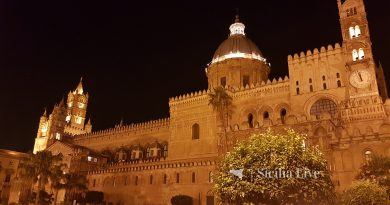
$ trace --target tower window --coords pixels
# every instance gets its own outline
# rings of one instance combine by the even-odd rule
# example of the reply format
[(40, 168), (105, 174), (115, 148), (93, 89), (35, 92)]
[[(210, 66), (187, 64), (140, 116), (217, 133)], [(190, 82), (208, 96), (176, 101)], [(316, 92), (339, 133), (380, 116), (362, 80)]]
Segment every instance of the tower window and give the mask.
[(192, 172), (192, 183), (195, 183), (196, 178), (195, 173), (196, 172)]
[(312, 79), (310, 77), (309, 79), (309, 83), (312, 83)]
[(340, 78), (340, 74), (338, 73), (336, 73), (336, 77), (339, 78)]
[(263, 114), (263, 119), (269, 119), (269, 112), (267, 111), (266, 110)]
[(337, 82), (337, 86), (340, 87), (341, 87), (341, 81), (339, 79)]
[(314, 86), (310, 85), (310, 92), (313, 92), (313, 87)]
[(243, 85), (245, 88), (248, 84), (249, 87), (250, 81), (250, 77), (248, 75), (244, 75), (243, 78)]
[(72, 116), (68, 115), (66, 117), (66, 122), (69, 123), (71, 119), (71, 117)]
[(225, 87), (226, 85), (226, 77), (222, 77), (220, 80), (220, 82), (221, 86)]
[(296, 85), (298, 86), (299, 85), (299, 81), (296, 81)]
[(323, 88), (324, 90), (328, 88), (327, 87), (326, 83), (323, 83)]
[(153, 184), (153, 175), (150, 175), (150, 184)]
[(365, 56), (364, 51), (361, 47), (359, 50), (358, 56), (359, 54), (359, 60), (365, 59), (364, 58)]
[(280, 113), (280, 117), (283, 124), (285, 123), (285, 118), (287, 114), (287, 113), (286, 109), (282, 108), (284, 109), (281, 109)]
[(326, 79), (326, 77), (324, 76), (322, 76), (322, 80), (325, 81)]
[(253, 115), (250, 113), (248, 116), (248, 123), (250, 128), (253, 128), (254, 126), (253, 119)]
[(176, 175), (176, 183), (180, 183), (180, 174), (178, 172)]
[(300, 93), (300, 92), (299, 88), (296, 88), (296, 94), (299, 95)]
[(350, 37), (351, 39), (356, 37), (355, 31), (356, 30), (352, 27), (349, 28)]
[(135, 179), (135, 185), (138, 185), (138, 176), (136, 176)]
[(353, 61), (357, 61), (359, 59), (359, 55), (356, 49), (355, 48), (352, 52), (352, 55)]
[(199, 134), (200, 129), (199, 124), (195, 123), (194, 125), (193, 123), (192, 130), (192, 137), (193, 141), (195, 139), (199, 139), (200, 132)]
[(361, 31), (359, 25), (356, 25), (355, 28), (355, 36), (358, 37), (361, 35)]

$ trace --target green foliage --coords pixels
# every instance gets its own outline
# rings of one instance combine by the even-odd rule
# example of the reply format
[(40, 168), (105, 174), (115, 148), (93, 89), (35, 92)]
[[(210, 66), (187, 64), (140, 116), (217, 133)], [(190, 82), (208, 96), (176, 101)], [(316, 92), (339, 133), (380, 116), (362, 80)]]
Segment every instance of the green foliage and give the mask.
[[(44, 150), (35, 154), (31, 154), (19, 164), (19, 175), (24, 179), (33, 183), (38, 182), (38, 190), (43, 192), (45, 185), (50, 181), (55, 181), (59, 178), (58, 174), (62, 175), (63, 172), (66, 166), (62, 161), (62, 155), (60, 154), (56, 155), (52, 155), (51, 151)], [(35, 202), (37, 204), (39, 204), (40, 192), (38, 192)]]
[[(306, 137), (291, 130), (287, 130), (283, 132), (275, 133), (269, 130), (263, 134), (250, 136), (249, 140), (239, 143), (231, 152), (227, 153), (219, 165), (219, 171), (215, 176), (215, 191), (223, 202), (239, 204), (246, 203), (286, 204), (290, 203), (297, 204), (332, 204), (335, 199), (334, 185), (332, 184), (327, 167), (327, 163), (322, 154), (317, 148), (306, 148), (303, 144)], [(317, 178), (312, 177), (304, 178), (293, 177), (289, 178), (274, 178), (258, 177), (258, 170), (276, 170), (280, 168), (284, 170), (290, 170), (294, 172), (297, 168), (302, 169), (308, 169), (314, 171), (320, 171), (321, 175)], [(242, 179), (228, 172), (232, 170), (237, 170), (244, 169)]]
[(358, 179), (365, 180), (369, 180), (377, 183), (381, 186), (384, 186), (387, 190), (388, 195), (390, 196), (390, 157), (378, 155), (374, 155), (371, 160), (366, 165), (362, 166), (361, 170), (357, 176), (356, 178)]
[(104, 199), (104, 195), (103, 192), (95, 191), (88, 191), (86, 194), (85, 198), (85, 202), (88, 203), (93, 204), (97, 204), (102, 203), (103, 199)]
[(374, 205), (372, 204), (379, 205), (386, 205), (388, 196), (385, 188), (380, 186), (376, 183), (371, 182), (367, 180), (363, 180), (365, 181), (358, 181), (352, 184), (350, 188), (344, 192), (342, 196), (341, 203), (343, 205)]
[(171, 204), (174, 205), (192, 205), (193, 203), (192, 197), (185, 195), (178, 195), (171, 198)]
[(64, 177), (64, 183), (62, 183), (62, 188), (63, 188), (67, 191), (66, 198), (69, 201), (71, 201), (77, 198), (77, 199), (81, 198), (79, 194), (79, 193), (87, 191), (88, 188), (87, 187), (88, 182), (86, 176), (78, 173), (66, 173)]

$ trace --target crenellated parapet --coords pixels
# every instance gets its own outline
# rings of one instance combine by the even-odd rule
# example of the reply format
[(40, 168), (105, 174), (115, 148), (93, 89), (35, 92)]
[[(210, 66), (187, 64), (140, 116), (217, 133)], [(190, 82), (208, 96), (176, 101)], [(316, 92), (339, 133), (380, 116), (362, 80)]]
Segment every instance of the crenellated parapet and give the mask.
[(269, 96), (278, 95), (289, 92), (289, 79), (287, 75), (283, 78), (279, 77), (278, 79), (274, 78), (273, 80), (268, 79), (266, 82), (262, 81), (261, 83), (258, 83), (240, 87), (241, 88), (235, 88), (231, 89), (233, 98), (238, 98), (261, 95), (262, 96)]
[(138, 132), (147, 130), (148, 131), (158, 130), (162, 128), (169, 128), (170, 120), (169, 118), (165, 118), (163, 119), (153, 120), (151, 121), (139, 123), (132, 123), (128, 125), (118, 126), (111, 128), (103, 130), (95, 131), (87, 134), (83, 134), (75, 136), (75, 142), (87, 139), (96, 138), (112, 135), (118, 135), (123, 133)]
[(293, 64), (297, 64), (303, 62), (308, 62), (317, 60), (320, 58), (324, 58), (330, 56), (336, 55), (342, 53), (342, 49), (341, 44), (337, 43), (333, 46), (334, 45), (328, 45), (326, 49), (323, 45), (320, 49), (316, 48), (313, 50), (309, 50), (305, 52), (296, 53), (292, 55), (288, 55), (288, 63), (289, 65)]
[(203, 90), (201, 91), (188, 93), (186, 94), (170, 98), (169, 101), (169, 105), (170, 107), (173, 106), (180, 104), (190, 104), (199, 102), (203, 101), (208, 98), (208, 94), (211, 93), (211, 90)]
[(89, 133), (83, 128), (77, 127), (70, 124), (69, 124), (65, 126), (64, 133), (74, 136), (72, 135), (79, 135)]
[[(283, 77), (285, 78), (280, 77), (277, 79), (275, 78), (271, 80), (269, 79), (266, 81), (259, 82), (255, 84), (251, 84), (246, 86), (234, 87), (225, 87), (226, 90), (231, 94), (233, 98), (240, 97), (248, 95), (256, 94), (267, 95), (279, 94), (285, 92), (289, 92), (289, 80), (288, 76)], [(169, 105), (172, 106), (184, 104), (191, 104), (199, 102), (204, 102), (209, 98), (208, 94), (212, 92), (211, 90), (204, 90), (202, 91), (194, 92), (170, 98), (169, 101)]]

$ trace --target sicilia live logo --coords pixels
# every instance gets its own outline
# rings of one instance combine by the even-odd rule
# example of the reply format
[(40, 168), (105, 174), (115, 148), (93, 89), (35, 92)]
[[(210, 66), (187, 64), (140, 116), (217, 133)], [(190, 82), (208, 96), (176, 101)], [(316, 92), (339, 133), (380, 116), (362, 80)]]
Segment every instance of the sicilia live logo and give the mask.
[[(252, 171), (248, 173), (243, 169), (233, 169), (229, 171), (229, 173), (241, 179), (244, 177), (249, 178), (253, 178), (253, 174), (254, 176), (259, 178), (274, 179), (287, 179), (291, 178), (306, 179), (315, 179), (319, 178), (322, 174), (322, 171), (312, 170), (311, 170), (307, 168), (298, 168), (291, 170), (286, 169), (282, 168), (277, 168), (279, 169), (272, 169), (274, 170), (266, 169), (259, 169), (253, 172), (254, 171)], [(251, 176), (246, 176), (244, 175), (245, 173), (250, 175)]]

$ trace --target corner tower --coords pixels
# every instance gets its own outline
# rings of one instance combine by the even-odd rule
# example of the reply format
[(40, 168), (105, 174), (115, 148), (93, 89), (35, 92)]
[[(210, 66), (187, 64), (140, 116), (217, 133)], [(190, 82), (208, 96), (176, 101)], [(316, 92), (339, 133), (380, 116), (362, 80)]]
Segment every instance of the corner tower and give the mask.
[(227, 87), (239, 87), (259, 83), (268, 79), (268, 75), (270, 71), (269, 65), (256, 45), (251, 40), (246, 37), (244, 24), (240, 22), (238, 15), (237, 15), (234, 23), (230, 27), (230, 35), (218, 48), (213, 57), (212, 61), (206, 69), (206, 72), (208, 79), (209, 88), (220, 86)]
[(373, 58), (369, 28), (365, 7), (363, 0), (346, 0), (344, 1), (338, 0), (338, 5), (343, 41), (343, 49), (345, 54), (346, 66), (349, 77), (349, 87), (348, 85), (349, 96), (352, 98), (375, 95), (378, 95), (378, 87), (376, 79), (376, 66)]

